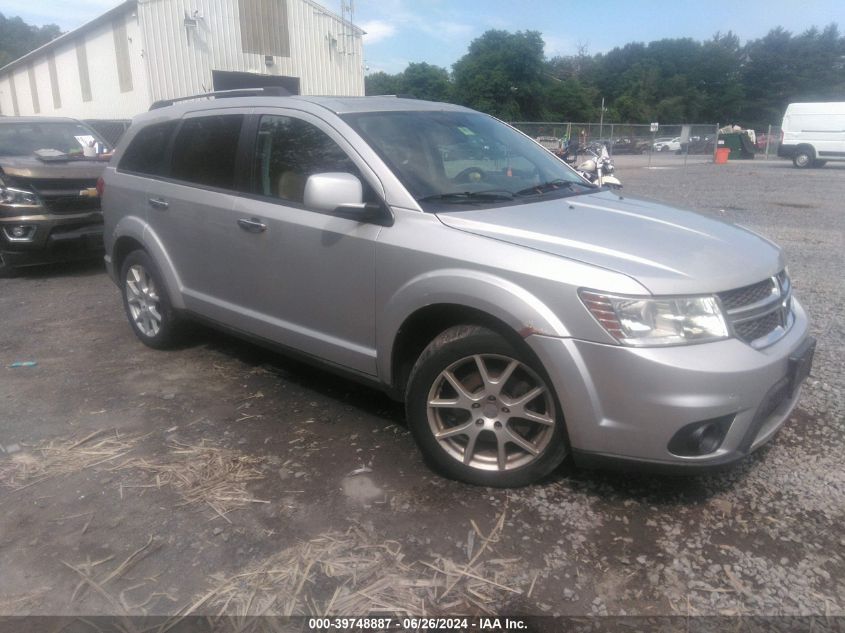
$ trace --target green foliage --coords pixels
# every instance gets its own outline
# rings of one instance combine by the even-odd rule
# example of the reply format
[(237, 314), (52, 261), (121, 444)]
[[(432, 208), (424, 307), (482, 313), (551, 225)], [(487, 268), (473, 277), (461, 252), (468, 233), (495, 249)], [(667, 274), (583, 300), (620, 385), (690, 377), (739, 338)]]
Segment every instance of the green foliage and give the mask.
[(378, 72), (368, 75), (365, 79), (365, 91), (367, 95), (391, 95), (400, 94), (411, 95), (419, 99), (438, 101), (449, 101), (451, 97), (452, 86), (448, 72), (445, 69), (424, 63), (410, 63), (404, 72), (393, 75), (382, 72)]
[(834, 23), (820, 30), (814, 28), (796, 36), (779, 27), (759, 39), (742, 44), (733, 32), (718, 33), (703, 43), (688, 38), (666, 39), (645, 43), (634, 42), (591, 57), (582, 49), (576, 55), (544, 59), (542, 36), (536, 31), (515, 32), (492, 30), (472, 41), (466, 54), (453, 65), (451, 78), (445, 69), (425, 64), (410, 64), (404, 72), (394, 75), (376, 73), (366, 78), (367, 95), (406, 93), (422, 98), (460, 103), (507, 120), (566, 121), (598, 120), (601, 98), (606, 102), (605, 122), (643, 123), (720, 122), (760, 128), (779, 122), (787, 103), (801, 101), (842, 100), (845, 93), (845, 40)]
[(543, 113), (543, 102), (548, 81), (544, 76), (546, 71), (543, 52), (544, 44), (540, 32), (530, 31), (512, 33), (491, 29), (470, 44), (468, 53), (453, 65), (453, 74), (455, 94), (459, 102), (470, 107), (488, 112), (501, 118), (512, 120), (518, 119), (539, 120)]
[(0, 68), (61, 35), (58, 25), (52, 24), (39, 27), (27, 24), (19, 17), (7, 18), (0, 12)]

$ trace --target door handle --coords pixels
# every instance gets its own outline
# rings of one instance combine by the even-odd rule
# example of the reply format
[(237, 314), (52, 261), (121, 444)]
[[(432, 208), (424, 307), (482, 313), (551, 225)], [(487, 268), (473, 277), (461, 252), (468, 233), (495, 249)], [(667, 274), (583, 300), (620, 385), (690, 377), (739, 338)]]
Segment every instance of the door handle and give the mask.
[(151, 207), (161, 210), (165, 210), (169, 207), (169, 203), (167, 201), (160, 198), (149, 198), (148, 202)]
[(259, 233), (266, 231), (267, 225), (256, 218), (242, 218), (237, 220), (237, 223), (240, 228), (248, 232)]

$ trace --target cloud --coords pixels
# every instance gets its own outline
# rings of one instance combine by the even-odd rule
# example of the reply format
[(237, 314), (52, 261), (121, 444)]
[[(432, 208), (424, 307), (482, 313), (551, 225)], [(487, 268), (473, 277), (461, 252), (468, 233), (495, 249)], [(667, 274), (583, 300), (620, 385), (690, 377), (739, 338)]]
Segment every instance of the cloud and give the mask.
[(366, 33), (364, 36), (364, 42), (368, 44), (373, 44), (390, 38), (395, 35), (397, 29), (394, 24), (385, 20), (377, 19), (365, 21), (358, 24)]
[(549, 58), (559, 56), (571, 55), (577, 52), (577, 47), (569, 39), (543, 33), (542, 36), (545, 44), (544, 49), (545, 56)]

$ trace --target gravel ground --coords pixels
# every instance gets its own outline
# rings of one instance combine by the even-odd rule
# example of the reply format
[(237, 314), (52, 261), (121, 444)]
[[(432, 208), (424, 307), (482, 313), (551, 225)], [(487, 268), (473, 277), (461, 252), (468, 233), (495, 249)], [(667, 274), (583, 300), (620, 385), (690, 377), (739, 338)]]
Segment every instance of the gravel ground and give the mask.
[[(438, 478), (425, 469), (405, 428), (401, 408), (380, 394), (204, 329), (184, 349), (165, 353), (148, 350), (134, 339), (123, 317), (117, 291), (97, 264), (35, 270), (15, 280), (0, 280), (0, 363), (34, 359), (36, 367), (0, 370), (0, 605), (0, 614), (236, 612), (284, 612), (278, 596), (289, 596), (293, 612), (318, 613), (337, 597), (368, 596), (370, 609), (391, 598), (413, 612), (601, 615), (845, 615), (845, 471), (843, 467), (843, 305), (845, 164), (799, 172), (783, 161), (734, 162), (721, 166), (662, 156), (648, 167), (647, 157), (617, 157), (617, 171), (627, 195), (660, 200), (748, 226), (784, 246), (798, 297), (809, 311), (818, 343), (815, 364), (796, 412), (774, 441), (738, 467), (723, 474), (681, 478), (575, 470), (566, 466), (541, 485), (510, 491), (478, 489)], [(205, 456), (198, 482), (176, 468)], [(294, 565), (297, 572), (283, 577), (266, 573), (266, 565)], [(251, 585), (242, 579), (259, 574), (265, 585)], [(470, 561), (475, 580), (459, 571)]]

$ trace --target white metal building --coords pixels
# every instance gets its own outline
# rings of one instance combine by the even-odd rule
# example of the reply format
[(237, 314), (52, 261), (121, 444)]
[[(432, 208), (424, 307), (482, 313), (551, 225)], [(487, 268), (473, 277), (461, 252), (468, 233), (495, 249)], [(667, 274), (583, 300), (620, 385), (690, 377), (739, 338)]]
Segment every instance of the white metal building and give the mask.
[(88, 23), (60, 37), (0, 69), (0, 115), (51, 115), (90, 119), (128, 118), (148, 109), (153, 101), (230, 88), (277, 84), (297, 94), (364, 95), (363, 30), (311, 0), (128, 0)]

